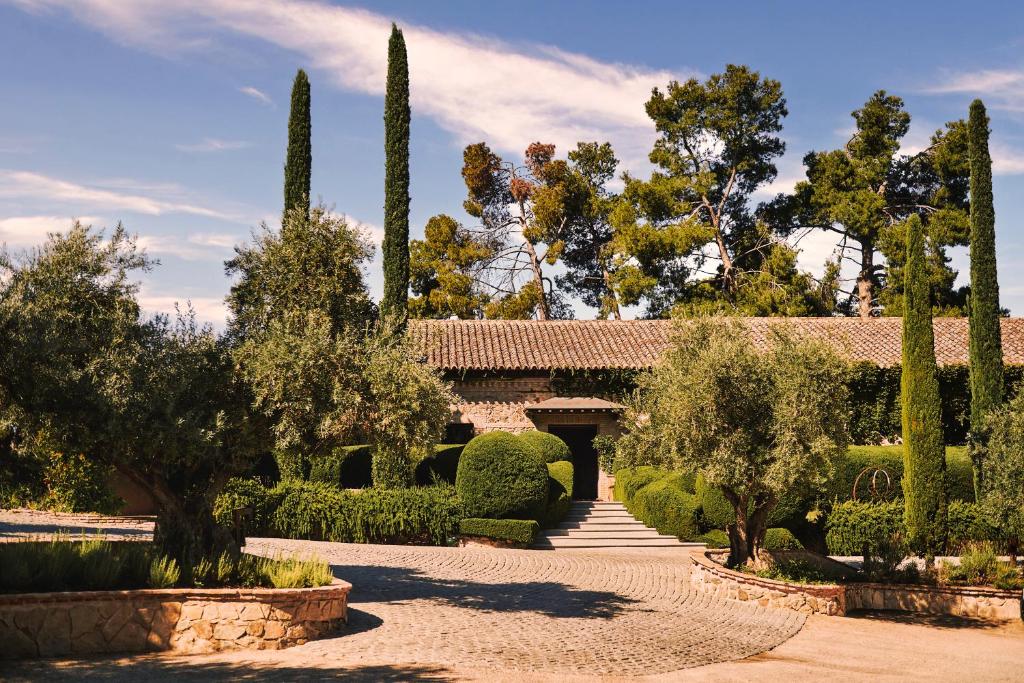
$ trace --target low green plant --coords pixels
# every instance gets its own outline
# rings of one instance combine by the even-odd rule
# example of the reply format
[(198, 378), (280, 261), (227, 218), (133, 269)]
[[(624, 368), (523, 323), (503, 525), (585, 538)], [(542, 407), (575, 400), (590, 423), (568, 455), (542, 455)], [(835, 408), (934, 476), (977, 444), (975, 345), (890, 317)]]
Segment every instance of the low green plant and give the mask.
[(148, 584), (150, 588), (170, 588), (175, 586), (178, 582), (180, 578), (180, 569), (177, 563), (174, 559), (163, 556), (153, 559), (150, 565)]
[(651, 466), (639, 466), (641, 467), (621, 469), (615, 473), (615, 484), (613, 493), (616, 500), (628, 504), (639, 490), (648, 484), (664, 476), (668, 473)]
[(878, 538), (869, 545), (865, 545), (863, 555), (862, 573), (867, 580), (875, 582), (892, 583), (918, 583), (921, 577), (916, 563), (911, 563), (903, 566), (904, 562), (911, 553), (910, 543), (902, 532), (893, 532), (887, 536)]
[(902, 499), (876, 503), (853, 501), (834, 504), (826, 522), (826, 542), (831, 555), (863, 555), (866, 549), (869, 555), (895, 535), (904, 534)]
[(572, 503), (574, 470), (572, 462), (560, 461), (546, 464), (549, 473), (548, 490), (548, 500), (544, 515), (543, 526), (549, 528), (557, 525), (563, 521), (567, 515)]
[(687, 492), (687, 478), (678, 474), (668, 474), (639, 489), (627, 505), (627, 509), (646, 525), (655, 528), (662, 534), (672, 535), (684, 540), (688, 540), (699, 535), (699, 500), (696, 495)]
[(276, 558), (269, 560), (265, 558), (259, 558), (263, 560), (262, 568), (270, 584), (275, 588), (300, 588), (324, 586), (330, 584), (334, 578), (329, 566), (325, 562), (317, 560), (293, 558), (282, 559)]
[(460, 521), (459, 528), (459, 533), (466, 536), (477, 536), (524, 545), (532, 543), (540, 528), (538, 523), (533, 520), (499, 519), (467, 518)]
[(1006, 590), (1021, 590), (1024, 586), (1024, 576), (1019, 568), (1013, 563), (1000, 560), (993, 544), (988, 542), (975, 542), (967, 545), (960, 556), (958, 562), (943, 560), (938, 569), (937, 576), (939, 583), (945, 585), (990, 586)]
[(757, 576), (768, 579), (792, 583), (811, 584), (828, 584), (835, 582), (817, 567), (805, 561), (799, 560), (787, 560), (781, 561), (777, 560), (769, 563), (767, 567), (752, 572)]
[(804, 547), (789, 529), (777, 527), (766, 529), (764, 547), (768, 550), (800, 550)]
[(717, 549), (730, 547), (730, 542), (728, 534), (724, 530), (718, 529), (713, 529), (693, 539), (698, 542), (705, 543), (708, 548), (713, 548)]

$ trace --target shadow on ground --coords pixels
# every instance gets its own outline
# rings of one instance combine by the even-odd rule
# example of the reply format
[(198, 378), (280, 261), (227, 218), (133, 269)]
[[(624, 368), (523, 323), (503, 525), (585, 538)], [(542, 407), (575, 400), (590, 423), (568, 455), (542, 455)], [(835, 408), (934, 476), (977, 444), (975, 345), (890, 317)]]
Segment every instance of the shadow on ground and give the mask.
[(592, 618), (609, 619), (622, 612), (625, 606), (638, 602), (614, 592), (579, 589), (558, 582), (536, 581), (486, 583), (457, 579), (440, 579), (413, 568), (362, 565), (332, 565), (335, 576), (353, 584), (353, 589), (349, 597), (350, 604), (420, 600), (440, 601), (456, 607), (493, 612), (533, 612), (557, 618)]
[(1018, 631), (1024, 636), (1024, 622), (995, 622), (957, 616), (875, 610), (871, 611), (858, 610), (846, 615), (852, 618), (932, 627), (944, 629), (958, 630), (960, 629)]
[(453, 680), (453, 672), (445, 667), (430, 665), (367, 665), (326, 669), (288, 665), (278, 665), (268, 662), (245, 660), (226, 662), (199, 661), (183, 657), (151, 656), (130, 659), (102, 660), (91, 659), (75, 660), (40, 660), (7, 665), (0, 664), (0, 679), (11, 682), (92, 680), (103, 681), (144, 681), (151, 683), (166, 681), (245, 681), (252, 680), (281, 682), (288, 681), (319, 681), (326, 680), (402, 682), (428, 682)]

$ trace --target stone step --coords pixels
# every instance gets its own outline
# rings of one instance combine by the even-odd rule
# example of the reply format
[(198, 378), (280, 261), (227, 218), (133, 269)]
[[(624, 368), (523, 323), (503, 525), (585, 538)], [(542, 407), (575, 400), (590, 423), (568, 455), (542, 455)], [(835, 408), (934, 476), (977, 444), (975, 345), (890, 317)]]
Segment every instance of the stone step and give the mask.
[(545, 537), (539, 539), (533, 546), (537, 548), (581, 548), (622, 547), (637, 548), (648, 547), (676, 547), (680, 548), (698, 546), (702, 544), (684, 544), (672, 537), (658, 538), (623, 539), (604, 539), (557, 537)]
[(550, 537), (603, 538), (675, 538), (671, 536), (664, 536), (653, 529), (649, 529), (645, 528), (637, 530), (606, 531), (602, 530), (597, 531), (586, 529), (550, 529), (544, 534)]
[(612, 516), (632, 516), (625, 508), (570, 508), (567, 514), (574, 515)]

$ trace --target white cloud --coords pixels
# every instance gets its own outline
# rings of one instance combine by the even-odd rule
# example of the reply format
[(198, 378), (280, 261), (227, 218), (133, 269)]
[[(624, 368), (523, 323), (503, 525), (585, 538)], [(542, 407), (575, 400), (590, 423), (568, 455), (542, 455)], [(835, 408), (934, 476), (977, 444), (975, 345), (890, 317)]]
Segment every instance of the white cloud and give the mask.
[(222, 234), (196, 233), (183, 238), (170, 235), (143, 235), (138, 238), (138, 245), (152, 255), (171, 255), (188, 261), (223, 260), (225, 256), (225, 251), (232, 249), (234, 245), (241, 242), (236, 236)]
[(991, 97), (995, 108), (1019, 112), (1024, 112), (1024, 70), (981, 70), (972, 72), (948, 73), (945, 80), (925, 88), (924, 92), (931, 94), (957, 94), (964, 93)]
[(98, 186), (89, 186), (29, 171), (6, 170), (0, 169), (0, 198), (11, 198), (21, 200), (28, 198), (45, 200), (49, 204), (57, 203), (71, 206), (75, 210), (103, 209), (113, 211), (123, 211), (148, 215), (187, 214), (232, 221), (241, 221), (238, 217), (221, 211), (173, 199), (165, 199), (151, 195), (114, 191)]
[(223, 327), (227, 318), (227, 306), (224, 298), (212, 297), (180, 297), (172, 295), (150, 293), (144, 288), (139, 297), (139, 304), (145, 312), (151, 315), (161, 313), (174, 316), (176, 304), (184, 312), (190, 303), (195, 312), (197, 320), (201, 323), (209, 323), (218, 328)]
[[(10, 247), (29, 247), (42, 243), (50, 233), (65, 232), (70, 228), (75, 218), (67, 216), (39, 215), (31, 216), (17, 216), (0, 219), (0, 245), (5, 244)], [(86, 225), (98, 222), (95, 217), (81, 216), (77, 220)]]
[(223, 140), (215, 138), (205, 138), (201, 141), (193, 144), (176, 144), (175, 146), (179, 151), (204, 153), (205, 152), (216, 152), (243, 149), (251, 146), (251, 143), (244, 141), (237, 141)]
[(245, 86), (238, 89), (241, 93), (255, 99), (263, 104), (272, 106), (274, 103), (271, 97), (264, 92), (252, 86)]
[(1001, 144), (993, 143), (990, 148), (993, 164), (993, 173), (996, 175), (1013, 175), (1024, 174), (1024, 151), (1017, 149), (1013, 149)]
[[(520, 152), (540, 136), (564, 149), (580, 140), (611, 140), (626, 163), (644, 158), (656, 133), (643, 108), (652, 87), (693, 74), (606, 62), (544, 45), (513, 45), (490, 36), (438, 31), (405, 23), (403, 29), (408, 48), (413, 112), (433, 118), (461, 143), (483, 139), (502, 151)], [(307, 0), (144, 0), (129, 3), (104, 0), (22, 0), (35, 11), (62, 9), (114, 39), (163, 53), (177, 49), (204, 49), (219, 30), (259, 39), (295, 53), (343, 89), (377, 95), (384, 93), (387, 47), (391, 18), (361, 9), (333, 6)]]

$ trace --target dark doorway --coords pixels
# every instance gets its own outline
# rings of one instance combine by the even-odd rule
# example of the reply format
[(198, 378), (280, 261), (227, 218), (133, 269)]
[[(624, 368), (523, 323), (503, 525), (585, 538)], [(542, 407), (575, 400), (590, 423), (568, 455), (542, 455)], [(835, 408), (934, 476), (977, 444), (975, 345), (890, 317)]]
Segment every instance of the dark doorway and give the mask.
[(598, 435), (598, 427), (594, 425), (548, 425), (548, 431), (562, 439), (569, 447), (573, 457), (574, 474), (573, 489), (573, 498), (577, 500), (595, 500), (598, 496), (598, 454), (593, 445), (593, 439)]

